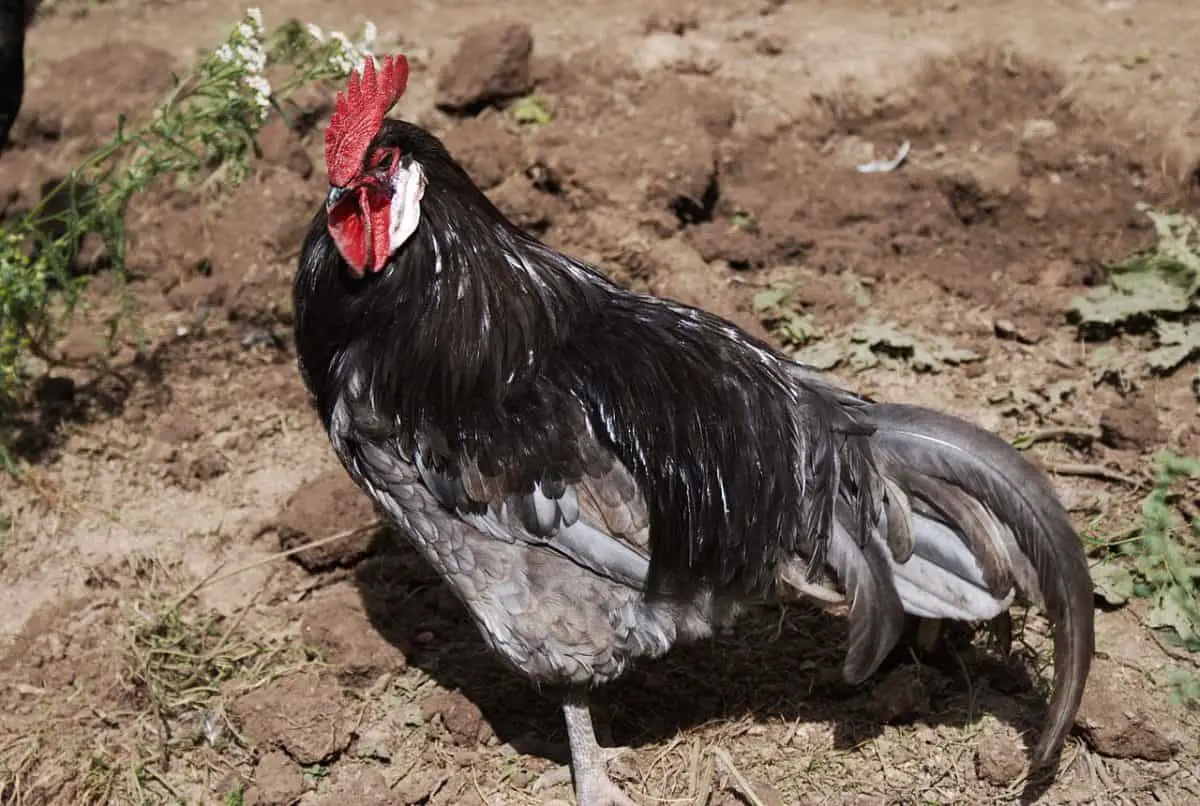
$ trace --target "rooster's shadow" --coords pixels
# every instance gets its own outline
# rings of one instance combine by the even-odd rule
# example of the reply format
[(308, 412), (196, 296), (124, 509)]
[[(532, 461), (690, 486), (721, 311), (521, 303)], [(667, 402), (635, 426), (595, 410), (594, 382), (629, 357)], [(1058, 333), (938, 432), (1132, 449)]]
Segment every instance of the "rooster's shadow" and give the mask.
[[(969, 633), (954, 631), (935, 655), (917, 655), (914, 640), (903, 641), (870, 680), (852, 687), (840, 679), (846, 632), (842, 621), (811, 609), (794, 607), (754, 609), (738, 621), (734, 634), (675, 648), (662, 660), (641, 663), (619, 680), (599, 689), (595, 700), (601, 743), (637, 747), (668, 741), (686, 729), (722, 722), (784, 720), (794, 723), (826, 723), (833, 727), (833, 748), (847, 751), (879, 735), (885, 727), (883, 712), (909, 710), (901, 718), (918, 724), (964, 726), (989, 713), (1020, 732), (1031, 746), (1045, 720), (1046, 702), (1025, 663), (969, 643)], [(461, 603), (405, 541), (386, 531), (377, 538), (370, 554), (356, 569), (355, 582), (372, 626), (415, 666), (447, 690), (457, 691), (478, 707), (499, 741), (525, 753), (565, 763), (565, 729), (555, 692), (540, 691), (502, 664), (486, 646)], [(1051, 784), (1045, 776), (1030, 777), (1021, 801), (1035, 801)]]

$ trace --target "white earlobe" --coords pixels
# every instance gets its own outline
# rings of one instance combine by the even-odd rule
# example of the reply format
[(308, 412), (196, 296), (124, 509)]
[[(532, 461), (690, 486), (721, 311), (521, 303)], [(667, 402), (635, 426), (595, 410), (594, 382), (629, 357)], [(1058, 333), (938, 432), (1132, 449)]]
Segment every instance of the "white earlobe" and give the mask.
[(398, 168), (392, 180), (393, 194), (390, 209), (389, 234), (389, 254), (393, 253), (403, 245), (415, 232), (420, 220), (420, 202), (423, 196), (425, 181), (423, 171), (419, 163), (414, 162), (407, 168)]

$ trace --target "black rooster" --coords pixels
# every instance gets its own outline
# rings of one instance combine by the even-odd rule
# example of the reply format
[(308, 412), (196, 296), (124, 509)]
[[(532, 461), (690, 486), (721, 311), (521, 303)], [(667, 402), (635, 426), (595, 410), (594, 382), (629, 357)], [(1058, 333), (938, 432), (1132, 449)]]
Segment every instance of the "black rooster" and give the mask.
[[(21, 107), (24, 91), (24, 44), (27, 21), (27, 0), (0, 0), (0, 151), (7, 145), (9, 132)], [(31, 7), (34, 0), (28, 0)]]
[(1040, 765), (1054, 761), (1074, 721), (1094, 651), (1092, 592), (1081, 543), (1047, 481), (1001, 439), (953, 417), (912, 406), (877, 404), (846, 392), (712, 314), (620, 288), (589, 266), (558, 253), (516, 228), (493, 206), (434, 136), (407, 122), (384, 119), (407, 85), (407, 62), (401, 56), (353, 75), (325, 134), (331, 189), (306, 238), (295, 284), (295, 332), (300, 368), (337, 454), (358, 484), (389, 513), (465, 604), (488, 645), (515, 669), (538, 683), (562, 685), (577, 797), (582, 806), (632, 803), (610, 780), (591, 723), (587, 691), (620, 675), (638, 658), (654, 658), (731, 620), (747, 601), (798, 596), (844, 605), (850, 627), (844, 677), (860, 682), (873, 672), (898, 641), (906, 615), (977, 622), (1005, 613), (1018, 594), (1044, 607), (1055, 623), (1055, 690), (1034, 760)]

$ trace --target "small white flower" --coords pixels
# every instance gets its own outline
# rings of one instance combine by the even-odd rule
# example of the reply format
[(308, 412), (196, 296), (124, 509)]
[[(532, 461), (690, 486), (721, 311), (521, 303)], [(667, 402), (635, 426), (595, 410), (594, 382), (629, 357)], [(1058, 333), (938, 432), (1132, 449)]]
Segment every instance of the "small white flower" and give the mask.
[(234, 62), (235, 58), (234, 53), (230, 45), (226, 43), (218, 47), (214, 53), (214, 58), (221, 62), (230, 63)]
[(269, 81), (264, 77), (260, 75), (248, 75), (244, 77), (245, 84), (254, 92), (254, 102), (259, 108), (261, 118), (265, 118), (270, 108), (271, 87)]
[(241, 22), (235, 28), (238, 37), (244, 40), (252, 40), (256, 38), (256, 33), (253, 27), (249, 24), (245, 22)]
[(248, 72), (259, 73), (264, 72), (266, 65), (266, 55), (263, 49), (256, 44), (248, 44), (238, 45), (235, 49), (236, 56), (241, 64)]
[(257, 32), (261, 34), (264, 30), (264, 19), (260, 8), (256, 7), (252, 7), (247, 10), (247, 16), (252, 22)]
[(366, 50), (375, 40), (378, 33), (376, 25), (369, 20), (364, 23), (361, 35), (358, 44), (361, 49)]
[(312, 23), (308, 23), (306, 26), (306, 30), (313, 39), (320, 43), (327, 41), (327, 36), (323, 30), (318, 26)]

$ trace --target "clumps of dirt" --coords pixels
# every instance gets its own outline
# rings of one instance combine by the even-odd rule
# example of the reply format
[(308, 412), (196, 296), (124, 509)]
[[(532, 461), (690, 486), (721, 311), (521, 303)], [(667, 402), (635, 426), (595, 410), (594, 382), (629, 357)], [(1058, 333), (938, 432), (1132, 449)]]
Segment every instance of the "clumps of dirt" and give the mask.
[(439, 691), (421, 703), (421, 713), (424, 718), (431, 721), (438, 717), (454, 743), (463, 746), (473, 747), (481, 743), (485, 743), (494, 736), (490, 726), (484, 719), (481, 708), (458, 691)]
[(469, 29), (463, 34), (457, 51), (446, 64), (439, 76), (435, 103), (441, 110), (456, 114), (474, 114), (495, 103), (525, 94), (533, 88), (531, 61), (534, 43), (530, 26), (522, 23), (485, 23)]
[(282, 549), (286, 550), (334, 535), (349, 532), (343, 539), (310, 548), (293, 555), (294, 560), (307, 570), (314, 573), (334, 567), (353, 565), (368, 554), (374, 541), (385, 527), (381, 522), (372, 503), (355, 485), (343, 469), (337, 468), (320, 475), (297, 490), (288, 500), (273, 522)]
[(490, 190), (523, 169), (520, 139), (505, 124), (503, 116), (492, 111), (485, 111), (476, 117), (465, 119), (445, 132), (442, 139), (447, 149), (462, 166), (481, 189)]
[(308, 788), (301, 768), (285, 752), (274, 750), (264, 754), (255, 766), (252, 784), (245, 793), (244, 806), (292, 806)]
[(1127, 670), (1104, 663), (1094, 665), (1076, 721), (1076, 725), (1091, 748), (1105, 757), (1154, 761), (1169, 761), (1179, 749), (1178, 741), (1169, 734), (1172, 725), (1178, 726), (1177, 721), (1167, 717), (1160, 702), (1151, 703), (1145, 690), (1138, 687), (1142, 678), (1138, 675), (1126, 674)]
[[(710, 221), (688, 231), (690, 241), (708, 260), (724, 260), (734, 267), (749, 268), (799, 262), (828, 272), (852, 268), (876, 279), (924, 276), (955, 294), (982, 301), (996, 296), (997, 282), (1006, 289), (1044, 279), (1052, 286), (1076, 286), (1096, 273), (1095, 267), (1145, 241), (1148, 233), (1133, 211), (1137, 200), (1173, 198), (1179, 191), (1158, 178), (1148, 159), (1119, 134), (1107, 132), (1064, 96), (1065, 83), (1059, 72), (1039, 63), (993, 52), (931, 61), (908, 88), (882, 98), (859, 96), (852, 86), (819, 99), (815, 117), (780, 135), (749, 135), (725, 145), (719, 175), (720, 197)], [(859, 173), (854, 164), (890, 155), (904, 139), (913, 143), (907, 162), (893, 173)], [(1024, 300), (1044, 314), (1058, 315), (1062, 295), (1039, 293)]]
[(383, 638), (366, 617), (358, 592), (350, 583), (339, 583), (313, 594), (312, 601), (305, 604), (300, 621), (301, 636), (305, 644), (324, 651), (327, 663), (345, 680), (371, 680), (384, 673), (395, 673), (405, 670), (408, 661), (400, 649)]
[(157, 99), (171, 87), (176, 60), (171, 54), (136, 41), (120, 42), (115, 41), (81, 51), (32, 76), (27, 87), (26, 104), (13, 131), (16, 146), (27, 147), (43, 142), (74, 138), (106, 137), (115, 130), (119, 115), (136, 113)]
[[(736, 116), (733, 98), (707, 81), (662, 72), (648, 77), (641, 85), (578, 83), (556, 108), (556, 122), (540, 130), (531, 146), (565, 181), (588, 192), (596, 203), (637, 211), (638, 219), (653, 226), (660, 236), (668, 236), (681, 226), (709, 220), (720, 195), (717, 174), (719, 143), (731, 133)], [(573, 60), (564, 72), (576, 69)]]
[(934, 671), (914, 665), (897, 666), (875, 686), (870, 695), (868, 709), (872, 717), (880, 722), (893, 724), (909, 722), (929, 712), (931, 692), (933, 681), (928, 678)]
[(244, 694), (229, 704), (230, 714), (241, 727), (243, 735), (256, 746), (262, 748), (279, 748), (298, 764), (309, 765), (331, 761), (345, 751), (352, 739), (353, 725), (348, 722), (350, 710), (341, 686), (332, 673), (308, 669), (275, 680)]
[(357, 763), (345, 763), (337, 765), (318, 791), (309, 793), (299, 801), (299, 806), (342, 806), (346, 804), (361, 804), (365, 806), (405, 806), (427, 802), (426, 796), (430, 794), (428, 790), (414, 798), (405, 793), (395, 791), (377, 765)]
[(1011, 730), (989, 730), (977, 739), (975, 749), (975, 770), (979, 778), (995, 786), (1008, 787), (1022, 775), (1027, 765), (1027, 759), (1019, 737)]
[(1158, 417), (1154, 401), (1146, 395), (1132, 395), (1109, 407), (1102, 413), (1099, 421), (1100, 431), (1100, 441), (1106, 446), (1120, 450), (1146, 451), (1164, 441), (1163, 429)]

